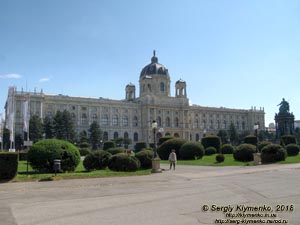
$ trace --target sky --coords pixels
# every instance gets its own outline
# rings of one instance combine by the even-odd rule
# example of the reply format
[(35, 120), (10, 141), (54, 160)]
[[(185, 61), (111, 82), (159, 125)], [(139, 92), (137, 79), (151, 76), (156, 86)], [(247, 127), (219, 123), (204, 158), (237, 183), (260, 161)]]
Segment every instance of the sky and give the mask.
[(42, 89), (45, 94), (62, 94), (72, 96), (101, 97), (115, 99), (125, 99), (125, 86), (131, 82), (137, 86), (137, 97), (139, 93), (138, 83), (140, 71), (150, 62), (154, 49), (159, 62), (167, 68), (171, 77), (171, 95), (174, 96), (175, 82), (181, 78), (187, 82), (187, 94), (192, 104), (204, 106), (247, 109), (264, 107), (266, 126), (274, 121), (274, 115), (280, 110), (278, 105), (284, 97), (290, 103), (290, 111), (294, 113), (295, 119), (300, 120), (300, 0), (184, 0), (153, 0), (149, 1), (133, 0), (53, 0), (49, 1), (31, 0), (0, 0), (0, 113), (4, 113), (4, 108), (9, 86), (15, 85), (18, 90), (39, 91)]

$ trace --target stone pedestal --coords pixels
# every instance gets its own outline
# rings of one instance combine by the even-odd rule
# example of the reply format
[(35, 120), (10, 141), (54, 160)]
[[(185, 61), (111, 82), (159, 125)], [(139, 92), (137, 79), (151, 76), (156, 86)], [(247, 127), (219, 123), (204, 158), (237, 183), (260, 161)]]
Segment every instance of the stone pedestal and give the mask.
[(253, 156), (254, 158), (253, 165), (260, 165), (261, 163), (261, 153), (254, 153)]
[(152, 159), (152, 171), (150, 172), (155, 173), (161, 173), (162, 171), (160, 168), (160, 158), (158, 157), (154, 157), (156, 158)]

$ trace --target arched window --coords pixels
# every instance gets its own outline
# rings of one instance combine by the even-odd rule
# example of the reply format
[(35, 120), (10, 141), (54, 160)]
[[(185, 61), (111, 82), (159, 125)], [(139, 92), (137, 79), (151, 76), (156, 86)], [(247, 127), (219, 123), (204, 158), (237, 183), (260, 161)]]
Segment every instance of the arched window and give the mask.
[(174, 123), (175, 127), (179, 127), (179, 119), (177, 117), (174, 119)]
[(133, 127), (137, 127), (138, 125), (138, 118), (135, 116), (134, 115), (133, 122)]
[(206, 120), (203, 120), (203, 128), (206, 128)]
[(112, 120), (113, 126), (118, 126), (118, 116), (116, 115), (114, 115)]
[(180, 137), (178, 133), (176, 133), (175, 132), (174, 137), (178, 137), (176, 138)]
[(196, 142), (197, 141), (200, 141), (200, 135), (197, 133), (195, 137)]
[(146, 86), (148, 87), (148, 91), (151, 92), (151, 85), (149, 84)]
[(95, 113), (93, 113), (92, 116), (93, 121), (97, 120), (97, 114)]
[(243, 120), (242, 125), (242, 130), (245, 130), (245, 122)]
[(128, 116), (123, 116), (123, 126), (126, 127), (127, 127), (129, 123), (128, 122)]
[(162, 127), (162, 122), (161, 117), (157, 117), (157, 121), (158, 127)]
[(162, 81), (160, 84), (160, 91), (163, 92), (165, 91), (165, 85)]
[(108, 141), (108, 132), (103, 132), (103, 139), (104, 141)]
[(87, 123), (87, 117), (86, 113), (82, 113), (82, 115), (81, 119), (83, 124)]
[(104, 126), (108, 126), (109, 124), (108, 116), (109, 115), (105, 114), (103, 116), (102, 114), (101, 121), (101, 125)]
[(225, 119), (224, 122), (224, 129), (227, 129), (227, 123)]
[(171, 126), (170, 122), (170, 118), (168, 117), (166, 117), (166, 127), (170, 127)]
[(124, 132), (124, 138), (128, 139), (129, 137), (129, 136), (128, 132)]
[(134, 134), (134, 142), (137, 142), (138, 140), (138, 133), (136, 131)]
[(220, 129), (220, 122), (221, 121), (217, 120), (217, 129)]
[(199, 128), (199, 123), (198, 119), (195, 119), (194, 124), (194, 128)]
[(114, 137), (113, 135), (114, 139), (118, 139), (119, 135), (118, 132), (114, 132)]

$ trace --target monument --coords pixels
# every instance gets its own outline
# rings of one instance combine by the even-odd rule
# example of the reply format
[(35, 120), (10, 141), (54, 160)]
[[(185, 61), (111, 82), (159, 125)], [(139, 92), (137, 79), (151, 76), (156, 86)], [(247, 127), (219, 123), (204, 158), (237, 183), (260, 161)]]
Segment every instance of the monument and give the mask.
[(289, 103), (283, 98), (281, 102), (276, 106), (280, 106), (279, 109), (279, 113), (277, 113), (275, 114), (276, 132), (276, 139), (279, 139), (282, 135), (286, 135), (293, 134), (294, 132), (294, 117), (293, 113), (290, 113), (290, 110)]

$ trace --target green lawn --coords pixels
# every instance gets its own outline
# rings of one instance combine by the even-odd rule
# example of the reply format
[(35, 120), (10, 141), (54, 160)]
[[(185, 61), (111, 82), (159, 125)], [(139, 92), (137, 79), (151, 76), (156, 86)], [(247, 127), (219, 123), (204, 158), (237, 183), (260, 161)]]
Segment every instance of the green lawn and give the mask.
[(49, 181), (53, 180), (70, 179), (92, 178), (108, 177), (119, 176), (131, 176), (144, 175), (148, 175), (152, 172), (151, 171), (150, 169), (146, 170), (139, 170), (135, 172), (118, 172), (112, 171), (108, 169), (104, 170), (97, 170), (89, 172), (85, 171), (84, 166), (83, 168), (82, 160), (76, 169), (75, 172), (69, 173), (59, 173), (55, 176), (54, 174), (41, 174), (34, 172), (30, 166), (29, 165), (28, 176), (27, 173), (27, 166), (26, 161), (19, 161), (18, 171), (18, 175), (14, 178), (13, 182), (34, 181)]
[[(206, 166), (249, 166), (253, 165), (253, 161), (251, 162), (243, 162), (235, 161), (232, 154), (226, 154), (225, 157), (225, 161), (221, 163), (217, 163), (215, 159), (216, 157), (215, 153), (214, 155), (208, 156), (203, 156), (203, 158), (198, 160), (179, 160), (177, 161), (177, 165), (187, 165)], [(294, 156), (290, 157), (287, 157), (285, 161), (279, 162), (278, 164), (298, 163), (300, 163), (300, 156)], [(161, 162), (165, 164), (167, 164), (170, 162), (166, 160), (162, 160)]]
[[(71, 173), (59, 173), (55, 176), (54, 174), (43, 174), (35, 173), (29, 165), (28, 176), (26, 170), (26, 161), (19, 161), (18, 174), (14, 179), (13, 182), (34, 181), (46, 181), (66, 179), (96, 178), (107, 177), (130, 176), (147, 175), (151, 174), (151, 169), (145, 170), (139, 170), (135, 172), (115, 172), (108, 169), (104, 170), (98, 170), (89, 172), (85, 171), (85, 170), (81, 161), (77, 168), (75, 172)], [(199, 160), (178, 160), (177, 163), (179, 165), (185, 165), (208, 166), (252, 166), (254, 162), (243, 162), (235, 161), (232, 154), (227, 154), (229, 155), (225, 155), (225, 161), (221, 163), (217, 163), (215, 159), (216, 155), (206, 156)], [(300, 163), (300, 156), (287, 157), (285, 161), (280, 162), (277, 164)], [(168, 160), (162, 160), (161, 163), (164, 164), (169, 164)]]

